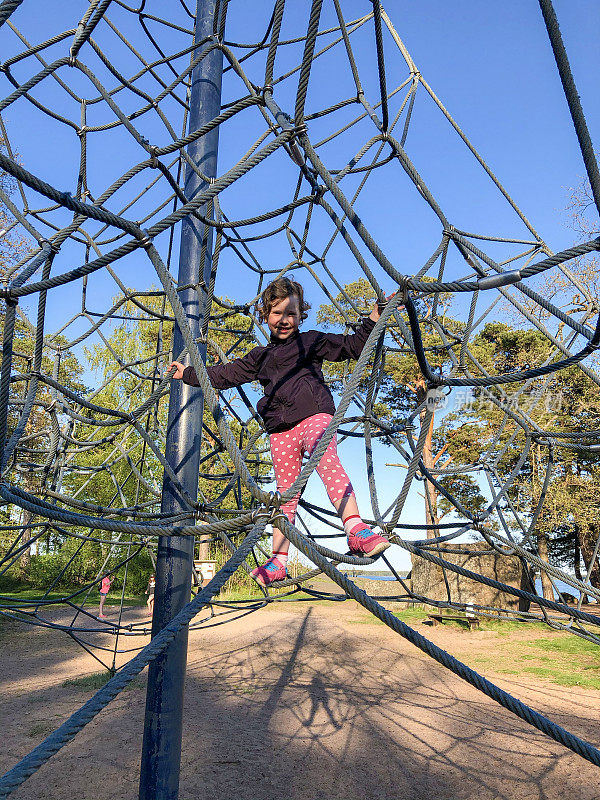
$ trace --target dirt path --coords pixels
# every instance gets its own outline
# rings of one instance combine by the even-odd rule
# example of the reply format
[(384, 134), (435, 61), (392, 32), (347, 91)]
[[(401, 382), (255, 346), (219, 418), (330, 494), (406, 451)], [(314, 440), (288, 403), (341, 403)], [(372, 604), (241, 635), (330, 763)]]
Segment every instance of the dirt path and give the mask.
[[(345, 800), (352, 797), (368, 800), (539, 800), (600, 800), (598, 769), (537, 732), (426, 657), (383, 625), (369, 623), (367, 613), (349, 602), (335, 605), (288, 604), (264, 610), (222, 626), (190, 634), (180, 800), (253, 798), (259, 800)], [(3, 698), (0, 770), (6, 771), (93, 693), (62, 685), (64, 680), (97, 671), (97, 663), (66, 637), (44, 629), (12, 627), (1, 635), (0, 690)], [(144, 705), (144, 684), (140, 679), (12, 796), (17, 800), (136, 800)], [(519, 678), (515, 680), (486, 673), (493, 681), (576, 734), (600, 745), (600, 692)], [(441, 628), (420, 630), (449, 652), (492, 652), (503, 643), (492, 634)]]

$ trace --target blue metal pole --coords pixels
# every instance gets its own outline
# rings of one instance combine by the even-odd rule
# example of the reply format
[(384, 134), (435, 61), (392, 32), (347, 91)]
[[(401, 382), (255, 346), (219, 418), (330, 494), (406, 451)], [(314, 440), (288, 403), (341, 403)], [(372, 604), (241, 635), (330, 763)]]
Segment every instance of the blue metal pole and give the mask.
[[(187, 651), (188, 630), (186, 626), (165, 652), (149, 665), (139, 795), (140, 800), (178, 800), (183, 717), (183, 701)], [(184, 385), (181, 381), (172, 381), (171, 386), (165, 456), (181, 484), (192, 497), (197, 497), (202, 422), (203, 398), (201, 390)], [(155, 598), (152, 635), (156, 635), (190, 599), (194, 541), (192, 537), (160, 537), (158, 543)], [(193, 216), (182, 223), (178, 279), (180, 286), (205, 282), (199, 289), (189, 288), (179, 293), (193, 336), (199, 337), (206, 304), (206, 294), (210, 273), (212, 246), (212, 229)], [(192, 132), (218, 115), (221, 107), (222, 51), (215, 48), (197, 65), (192, 74), (188, 131)], [(206, 177), (216, 177), (219, 127), (188, 146), (188, 155)], [(197, 0), (195, 41), (199, 45), (194, 56), (202, 52), (204, 40), (214, 41), (214, 31), (219, 32), (218, 19), (219, 0)], [(167, 513), (179, 513), (187, 508), (169, 478), (164, 476), (161, 510)], [(207, 185), (188, 164), (185, 179), (185, 197), (192, 198)], [(176, 324), (173, 341), (173, 354), (181, 352), (184, 346), (180, 330)], [(204, 264), (200, 264), (203, 245), (206, 253)], [(205, 347), (201, 352), (206, 357)]]

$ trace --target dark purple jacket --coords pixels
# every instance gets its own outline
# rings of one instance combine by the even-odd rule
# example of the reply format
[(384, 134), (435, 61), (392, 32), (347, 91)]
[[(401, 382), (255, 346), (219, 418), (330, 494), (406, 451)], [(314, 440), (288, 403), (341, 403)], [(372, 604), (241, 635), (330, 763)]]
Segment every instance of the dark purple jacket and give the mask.
[[(262, 384), (265, 395), (256, 406), (263, 419), (268, 434), (289, 429), (301, 421), (315, 414), (325, 412), (333, 415), (335, 410), (332, 394), (325, 383), (321, 365), (324, 360), (335, 362), (358, 358), (375, 323), (369, 318), (365, 318), (353, 334), (334, 334), (315, 331), (299, 332), (291, 338), (283, 342), (273, 337), (267, 346), (258, 346), (242, 357), (228, 363), (207, 367), (211, 384), (217, 389), (226, 389), (257, 380)], [(199, 385), (194, 367), (185, 367), (182, 381), (193, 386)]]

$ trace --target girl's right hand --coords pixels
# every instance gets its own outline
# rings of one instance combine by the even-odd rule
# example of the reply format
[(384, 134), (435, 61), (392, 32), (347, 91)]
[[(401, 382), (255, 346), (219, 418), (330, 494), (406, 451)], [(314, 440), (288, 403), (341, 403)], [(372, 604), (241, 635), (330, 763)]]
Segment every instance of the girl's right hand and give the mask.
[(176, 361), (172, 361), (169, 366), (166, 373), (168, 375), (173, 368), (175, 368), (175, 371), (170, 377), (174, 379), (181, 380), (183, 377), (183, 373), (186, 366), (180, 362)]

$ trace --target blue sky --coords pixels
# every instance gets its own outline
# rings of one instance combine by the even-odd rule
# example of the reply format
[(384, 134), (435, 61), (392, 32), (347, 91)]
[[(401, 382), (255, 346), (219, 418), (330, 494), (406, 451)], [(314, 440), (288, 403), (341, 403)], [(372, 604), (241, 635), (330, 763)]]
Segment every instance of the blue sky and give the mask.
[[(422, 75), (553, 251), (572, 245), (575, 234), (567, 227), (565, 209), (571, 188), (582, 180), (584, 168), (538, 4), (513, 0), (500, 4), (460, 0), (387, 3), (387, 12)], [(528, 233), (421, 87), (418, 92), (405, 150), (453, 225), (471, 232), (520, 237)], [(396, 162), (377, 171), (356, 204), (363, 221), (396, 268), (404, 273), (416, 273), (439, 242), (441, 226)], [(73, 129), (49, 119), (23, 99), (10, 106), (4, 115), (9, 135), (25, 167), (62, 190), (74, 191), (79, 164), (79, 141)], [(594, 0), (557, 1), (556, 10), (593, 141), (599, 141), (600, 111), (598, 100), (600, 5)], [(281, 150), (222, 195), (222, 206), (230, 218), (243, 218), (288, 201), (293, 193), (297, 171)], [(120, 130), (88, 136), (90, 184), (97, 195), (129, 166), (145, 158), (144, 151)], [(32, 43), (75, 26), (88, 4), (77, 2), (48, 4), (28, 1), (11, 18)], [(315, 62), (307, 100), (307, 114), (351, 95), (354, 90), (347, 62), (339, 46)], [(257, 111), (251, 109), (223, 126), (220, 137), (219, 175), (237, 161), (265, 127)], [(261, 37), (272, 6), (231, 0), (226, 38), (235, 41), (253, 41)], [(228, 250), (222, 256), (216, 291), (242, 303), (256, 292), (256, 279)], [(372, 21), (351, 36), (361, 77), (370, 103), (379, 99)], [(339, 169), (376, 130), (368, 120), (319, 150), (329, 169)], [(55, 291), (49, 301), (48, 330), (55, 329), (78, 309), (81, 286), (75, 285)], [(80, 106), (48, 79), (31, 94), (78, 123)], [(115, 267), (124, 284), (142, 288), (158, 283), (143, 256), (136, 254)], [(369, 513), (362, 446), (354, 441), (343, 449), (362, 509)], [(327, 264), (343, 283), (361, 275), (346, 246), (338, 240), (328, 253)], [(396, 495), (405, 470), (384, 466), (395, 457), (385, 448), (375, 456), (383, 497)], [(126, 75), (135, 70), (135, 62), (106, 26), (98, 28), (95, 37)], [(279, 269), (292, 257), (285, 236), (252, 246), (261, 261)], [(388, 91), (402, 83), (409, 73), (388, 32), (384, 37)], [(282, 37), (302, 36), (306, 28), (309, 3), (287, 2)], [(87, 295), (96, 311), (105, 309), (118, 288), (106, 274), (91, 277)], [(356, 105), (333, 116), (307, 123), (313, 143), (358, 114)], [(308, 244), (319, 253), (333, 231), (328, 218), (316, 210)], [(140, 49), (149, 45), (129, 16), (113, 4), (108, 13)], [(87, 98), (98, 94), (85, 76), (65, 66), (59, 74)], [(275, 87), (275, 99), (292, 114), (297, 77)], [(66, 246), (55, 264), (58, 273), (82, 263), (81, 248)], [(168, 143), (165, 127), (144, 118), (138, 124), (154, 145)], [(155, 27), (165, 51), (173, 51), (187, 43), (186, 35)], [(275, 76), (297, 61), (302, 45), (289, 45), (277, 57)], [(118, 211), (147, 181), (147, 177), (130, 183), (107, 207)], [(373, 7), (367, 0), (343, 0), (345, 19), (359, 18)], [(86, 45), (79, 56), (109, 86), (112, 79)], [(403, 520), (422, 522), (422, 500), (412, 491)], [(228, 73), (224, 82), (224, 103), (243, 94), (240, 81)], [(2, 32), (4, 58), (24, 47), (6, 26)], [(315, 310), (326, 299), (313, 281), (299, 273)], [(181, 132), (181, 114), (176, 102), (163, 105), (176, 132)], [(260, 58), (245, 63), (250, 78), (260, 85), (264, 71)], [(89, 106), (88, 124), (110, 120), (110, 114), (101, 106)], [(324, 505), (328, 503), (315, 475), (306, 497)], [(13, 74), (21, 81), (37, 70), (30, 60), (14, 66)], [(322, 28), (335, 23), (333, 2), (324, 0)], [(46, 54), (47, 61), (68, 53), (69, 38)], [(136, 107), (137, 99), (123, 92), (118, 98), (126, 111)], [(387, 292), (395, 286), (379, 267), (375, 275)], [(490, 245), (490, 253), (500, 259), (515, 247)], [(341, 184), (349, 196), (361, 176)], [(392, 116), (404, 95), (401, 91), (390, 102)], [(78, 320), (68, 332), (72, 337), (87, 326)], [(141, 217), (142, 203), (128, 213), (131, 220)], [(163, 236), (157, 244), (165, 256), (169, 237)], [(448, 267), (458, 275), (465, 269), (458, 261)], [(30, 192), (33, 207), (47, 204)], [(395, 555), (397, 566), (406, 567), (407, 557)], [(3, 78), (2, 97), (11, 90)], [(153, 5), (163, 15), (165, 4)]]

